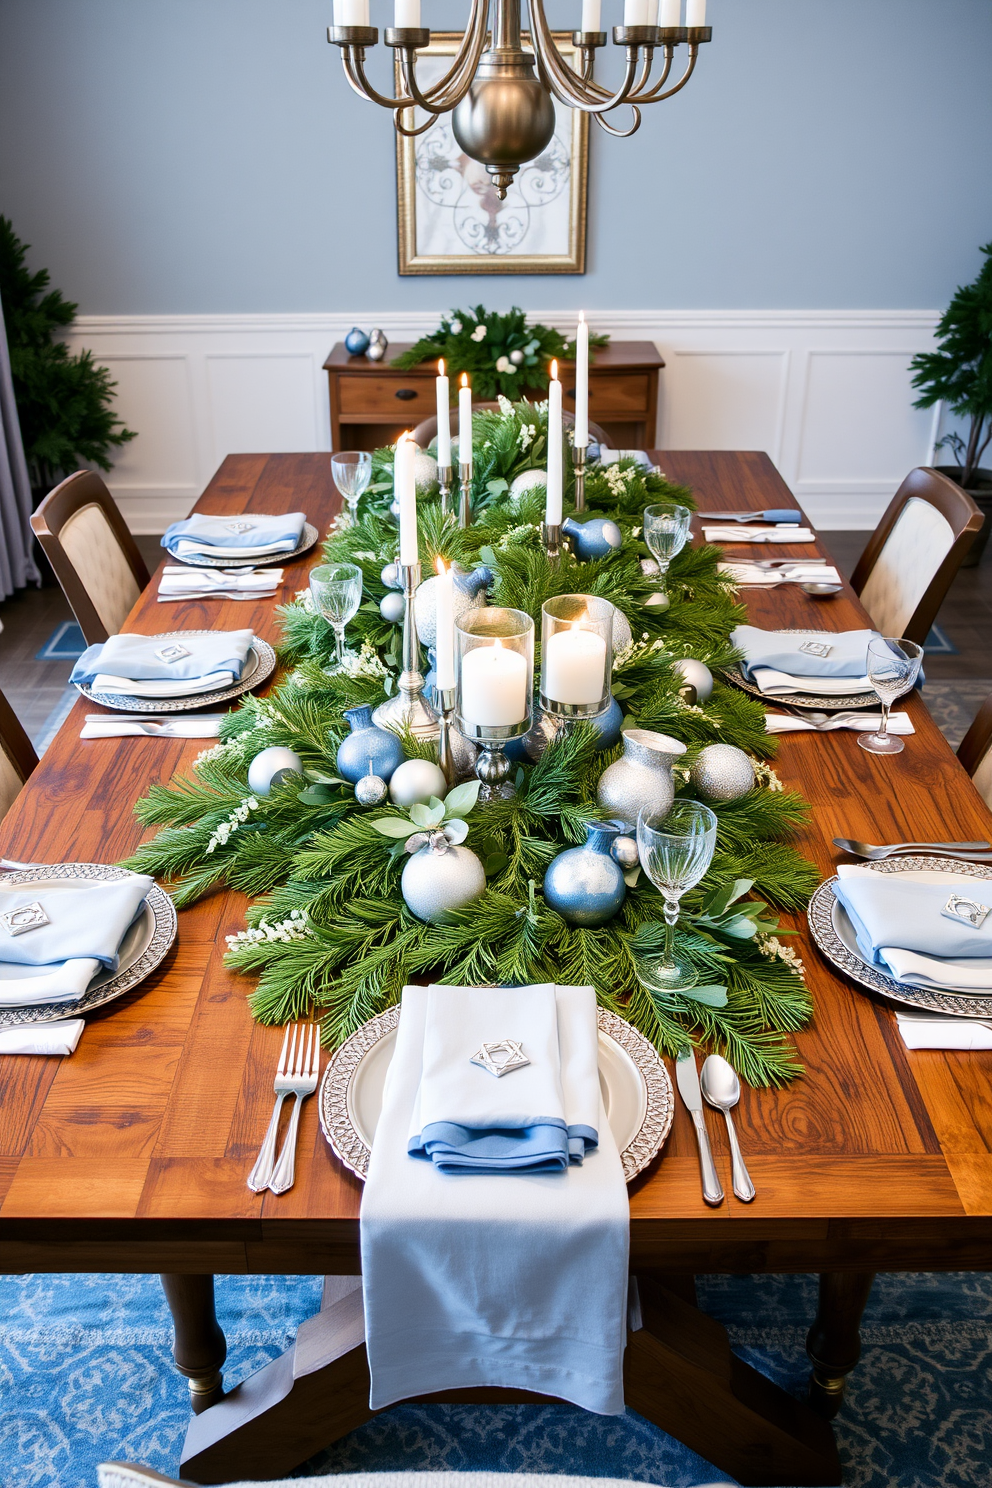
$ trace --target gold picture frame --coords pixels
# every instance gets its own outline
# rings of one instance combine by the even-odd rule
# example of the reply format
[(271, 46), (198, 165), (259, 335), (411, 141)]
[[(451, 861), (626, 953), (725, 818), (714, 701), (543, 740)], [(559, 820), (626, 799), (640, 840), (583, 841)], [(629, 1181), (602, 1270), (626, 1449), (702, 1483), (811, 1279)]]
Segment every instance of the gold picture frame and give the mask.
[[(397, 133), (396, 144), (399, 275), (520, 274), (584, 274), (586, 253), (589, 116), (581, 111), (556, 106), (556, 133), (547, 151), (531, 165), (524, 165), (508, 191), (506, 201), (500, 204), (482, 166), (466, 159), (451, 136), (451, 114), (442, 115), (427, 132), (411, 139)], [(428, 47), (418, 51), (418, 79), (422, 87), (434, 80), (430, 74), (456, 55), (461, 33), (435, 33)], [(574, 65), (576, 51), (569, 33), (555, 33), (555, 41), (565, 61)], [(522, 43), (529, 49), (529, 37), (525, 32)], [(424, 117), (417, 109), (417, 123)]]

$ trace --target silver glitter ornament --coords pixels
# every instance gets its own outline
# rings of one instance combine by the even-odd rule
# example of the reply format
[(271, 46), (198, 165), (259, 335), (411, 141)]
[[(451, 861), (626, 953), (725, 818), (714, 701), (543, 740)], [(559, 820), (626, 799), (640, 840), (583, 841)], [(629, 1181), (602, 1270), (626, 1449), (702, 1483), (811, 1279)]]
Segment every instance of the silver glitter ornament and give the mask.
[(673, 662), (673, 669), (682, 675), (686, 683), (690, 685), (695, 691), (697, 702), (704, 702), (712, 695), (714, 682), (713, 674), (702, 662), (694, 658), (683, 658)]
[(369, 336), (369, 343), (366, 353), (368, 360), (376, 362), (382, 360), (388, 347), (388, 339), (380, 328), (373, 328)]
[(403, 590), (403, 581), (398, 562), (393, 562), (384, 566), (380, 574), (380, 580), (385, 587), (391, 590)]
[[(493, 577), (492, 570), (483, 564), (470, 572), (456, 563), (453, 587), (453, 616), (456, 622), (467, 613), (486, 606), (487, 602), (486, 590)], [(414, 610), (418, 636), (422, 645), (430, 647), (436, 643), (436, 610), (439, 579), (438, 575), (431, 575), (418, 586), (415, 596)]]
[(690, 775), (691, 784), (698, 794), (711, 801), (724, 802), (733, 801), (747, 794), (755, 785), (755, 774), (752, 762), (745, 752), (734, 746), (720, 743), (708, 745), (701, 750), (691, 768)]
[(626, 616), (615, 606), (615, 611), (612, 635), (612, 646), (614, 657), (619, 652), (625, 650), (632, 642), (632, 632), (630, 624)]
[(639, 866), (639, 855), (637, 841), (632, 837), (623, 835), (615, 838), (610, 849), (613, 858), (623, 870), (629, 871)]
[(403, 594), (392, 590), (382, 598), (379, 604), (380, 612), (383, 619), (392, 624), (398, 623), (402, 621), (405, 609), (405, 599)]
[(388, 792), (388, 785), (384, 779), (369, 771), (369, 773), (359, 779), (354, 788), (355, 797), (359, 804), (368, 807), (379, 805), (386, 799)]
[(523, 494), (536, 487), (546, 488), (547, 478), (546, 470), (535, 468), (522, 471), (514, 478), (510, 485), (509, 494), (511, 502), (515, 504)]
[(268, 796), (273, 786), (284, 783), (287, 776), (294, 774), (303, 775), (303, 762), (296, 753), (283, 746), (272, 746), (263, 750), (251, 761), (247, 777), (250, 790), (257, 796)]
[(414, 474), (417, 496), (424, 496), (433, 491), (437, 484), (438, 478), (438, 467), (436, 459), (430, 453), (419, 452), (414, 455)]
[(404, 868), (401, 879), (401, 891), (406, 905), (415, 916), (428, 923), (439, 923), (449, 911), (458, 909), (480, 897), (486, 886), (485, 872), (477, 855), (469, 848), (448, 843), (442, 833), (432, 833), (429, 841), (412, 854)]

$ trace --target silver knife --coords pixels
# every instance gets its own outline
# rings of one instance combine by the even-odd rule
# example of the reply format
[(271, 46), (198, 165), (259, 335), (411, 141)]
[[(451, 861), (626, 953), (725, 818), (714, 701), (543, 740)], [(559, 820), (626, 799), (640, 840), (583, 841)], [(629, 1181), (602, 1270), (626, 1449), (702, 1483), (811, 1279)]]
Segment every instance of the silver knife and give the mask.
[(724, 1193), (714, 1163), (703, 1111), (703, 1103), (694, 1053), (689, 1045), (682, 1045), (676, 1058), (676, 1079), (683, 1102), (692, 1116), (698, 1144), (703, 1197), (709, 1205), (718, 1205), (724, 1200)]

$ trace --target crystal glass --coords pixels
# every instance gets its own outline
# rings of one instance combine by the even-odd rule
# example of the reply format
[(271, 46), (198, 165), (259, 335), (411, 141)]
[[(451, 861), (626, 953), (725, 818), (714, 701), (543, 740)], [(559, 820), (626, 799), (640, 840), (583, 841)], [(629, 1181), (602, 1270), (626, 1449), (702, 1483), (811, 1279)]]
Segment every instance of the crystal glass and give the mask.
[(372, 457), (370, 452), (362, 450), (344, 451), (332, 454), (331, 460), (333, 477), (337, 487), (348, 503), (350, 519), (353, 524), (357, 519), (358, 501), (369, 485), (372, 472)]
[(866, 751), (879, 754), (896, 754), (905, 748), (901, 738), (888, 734), (888, 717), (891, 704), (899, 697), (912, 689), (919, 674), (923, 653), (921, 645), (904, 639), (881, 638), (870, 641), (868, 649), (867, 675), (880, 700), (882, 717), (881, 726), (877, 732), (859, 734), (857, 743)]
[(609, 600), (590, 595), (568, 594), (552, 597), (542, 606), (542, 633), (541, 706), (547, 713), (575, 719), (598, 716), (609, 707), (611, 699), (612, 639), (616, 610)]
[(309, 587), (315, 609), (333, 627), (335, 638), (335, 664), (332, 670), (340, 670), (346, 657), (344, 637), (346, 624), (354, 617), (361, 601), (363, 582), (361, 569), (354, 564), (333, 563), (314, 568), (310, 574)]
[(493, 605), (462, 614), (455, 621), (456, 727), (464, 737), (483, 747), (476, 764), (476, 774), (482, 782), (481, 800), (512, 797), (515, 790), (509, 779), (513, 765), (505, 752), (505, 743), (530, 731), (533, 707), (534, 621), (525, 612)]
[(665, 940), (662, 957), (639, 956), (636, 965), (637, 978), (650, 990), (667, 993), (694, 986), (699, 975), (692, 964), (675, 953), (675, 933), (681, 897), (704, 877), (712, 861), (716, 841), (717, 819), (711, 808), (692, 800), (676, 800), (665, 814), (642, 807), (637, 819), (637, 839), (640, 864), (648, 877), (664, 896)]
[(645, 542), (659, 565), (661, 586), (660, 593), (666, 594), (666, 576), (671, 561), (684, 547), (689, 537), (691, 514), (688, 508), (678, 505), (671, 508), (660, 505), (653, 505), (645, 508), (643, 520), (643, 533)]

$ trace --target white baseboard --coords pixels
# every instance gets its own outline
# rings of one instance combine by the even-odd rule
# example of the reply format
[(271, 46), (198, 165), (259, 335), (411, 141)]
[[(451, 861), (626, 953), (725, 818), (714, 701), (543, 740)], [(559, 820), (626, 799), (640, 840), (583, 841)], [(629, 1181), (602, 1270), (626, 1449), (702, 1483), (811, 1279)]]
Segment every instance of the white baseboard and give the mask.
[[(939, 414), (914, 411), (908, 364), (912, 355), (931, 346), (937, 311), (666, 311), (655, 309), (591, 312), (591, 325), (618, 339), (652, 339), (667, 361), (661, 380), (658, 443), (663, 448), (757, 448), (766, 450), (813, 520), (824, 529), (871, 529), (908, 469), (931, 460)], [(380, 325), (392, 341), (410, 340), (434, 327), (438, 315), (373, 311), (338, 314), (83, 316), (75, 322), (68, 340), (109, 366), (117, 384), (117, 410), (139, 437), (123, 450), (109, 482), (134, 533), (155, 533), (186, 514), (226, 454), (246, 450), (321, 450), (331, 448), (324, 357), (353, 325)], [(578, 314), (535, 310), (531, 318), (571, 330)]]

